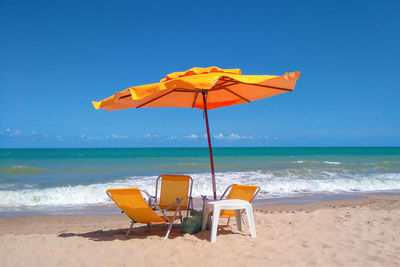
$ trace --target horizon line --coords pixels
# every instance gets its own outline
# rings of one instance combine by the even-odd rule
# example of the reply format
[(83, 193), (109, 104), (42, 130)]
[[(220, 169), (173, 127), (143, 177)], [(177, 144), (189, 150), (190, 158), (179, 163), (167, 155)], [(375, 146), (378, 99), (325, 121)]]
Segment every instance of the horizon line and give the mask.
[[(338, 146), (230, 146), (232, 147), (226, 146), (218, 146), (212, 147), (212, 149), (219, 148), (400, 148), (400, 145), (387, 145), (377, 146), (373, 145), (369, 146), (364, 146), (340, 145)], [(205, 146), (199, 147), (190, 146), (192, 147), (182, 147), (174, 146), (172, 147), (24, 147), (4, 148), (0, 148), (1, 150), (22, 149), (156, 149), (154, 148), (160, 149), (183, 148), (191, 148), (196, 149), (200, 148), (209, 149)]]

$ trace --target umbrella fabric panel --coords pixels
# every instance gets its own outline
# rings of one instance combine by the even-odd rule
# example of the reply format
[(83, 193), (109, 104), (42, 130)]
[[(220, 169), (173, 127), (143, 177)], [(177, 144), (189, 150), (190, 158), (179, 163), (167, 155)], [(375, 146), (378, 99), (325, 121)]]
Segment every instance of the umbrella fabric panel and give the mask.
[(222, 72), (224, 73), (228, 73), (240, 75), (242, 74), (240, 69), (221, 69), (217, 67), (213, 67), (203, 68), (195, 67), (193, 68), (188, 70), (184, 72), (177, 72), (171, 73), (166, 75), (166, 78), (160, 80), (160, 82), (164, 82), (169, 80), (178, 78), (186, 76), (197, 75), (201, 74), (214, 73)]

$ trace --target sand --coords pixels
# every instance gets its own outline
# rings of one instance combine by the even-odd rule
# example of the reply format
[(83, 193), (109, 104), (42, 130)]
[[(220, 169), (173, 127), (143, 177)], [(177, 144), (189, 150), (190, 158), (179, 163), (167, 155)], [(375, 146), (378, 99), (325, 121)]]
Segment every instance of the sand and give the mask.
[(181, 234), (178, 226), (174, 228), (169, 239), (161, 241), (166, 229), (162, 227), (149, 230), (142, 225), (126, 239), (125, 234), (130, 220), (124, 215), (48, 216), (34, 216), (0, 219), (0, 266), (173, 266), (333, 266), (400, 266), (400, 197), (368, 196), (362, 199), (323, 201), (309, 204), (264, 206), (256, 208), (255, 215), (257, 238), (251, 239), (248, 229), (245, 225), (242, 232), (238, 232), (233, 220), (230, 226), (224, 226), (221, 220), (216, 243), (209, 243), (209, 230), (195, 235)]

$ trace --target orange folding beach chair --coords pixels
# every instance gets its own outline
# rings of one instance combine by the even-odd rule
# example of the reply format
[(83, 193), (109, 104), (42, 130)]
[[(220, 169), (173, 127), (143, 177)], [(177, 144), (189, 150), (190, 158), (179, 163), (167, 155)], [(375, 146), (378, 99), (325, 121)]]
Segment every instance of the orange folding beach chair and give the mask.
[[(171, 208), (176, 207), (177, 203), (177, 199), (183, 199), (181, 202), (180, 210), (187, 210), (186, 218), (187, 216), (188, 218), (189, 210), (193, 208), (193, 203), (192, 194), (193, 180), (190, 176), (186, 175), (161, 175), (156, 179), (155, 201), (161, 209), (167, 210)], [(161, 185), (159, 191), (159, 184), (161, 180)]]
[[(121, 189), (108, 189), (107, 194), (116, 204), (132, 221), (131, 225), (126, 235), (128, 236), (133, 226), (136, 222), (146, 224), (150, 228), (151, 224), (169, 224), (164, 240), (167, 239), (171, 230), (173, 223), (177, 217), (180, 211), (180, 207), (183, 199), (176, 200), (176, 206), (175, 211), (173, 216), (167, 216), (164, 210), (160, 208), (157, 204), (146, 191), (139, 190), (138, 188), (123, 188)], [(143, 199), (142, 192), (149, 198), (149, 200), (156, 209), (158, 213), (150, 207), (144, 198)]]
[[(255, 185), (246, 185), (234, 184), (227, 187), (227, 188), (223, 194), (220, 199), (223, 199), (226, 194), (230, 188), (229, 193), (226, 198), (227, 199), (239, 199), (244, 200), (250, 202), (256, 197), (260, 190), (260, 187)], [(235, 211), (233, 210), (222, 210), (220, 214), (220, 217), (227, 217), (228, 219), (227, 224), (229, 224), (230, 218), (235, 216)], [(241, 216), (241, 217), (243, 221), (243, 217)], [(243, 210), (240, 212), (243, 213)]]

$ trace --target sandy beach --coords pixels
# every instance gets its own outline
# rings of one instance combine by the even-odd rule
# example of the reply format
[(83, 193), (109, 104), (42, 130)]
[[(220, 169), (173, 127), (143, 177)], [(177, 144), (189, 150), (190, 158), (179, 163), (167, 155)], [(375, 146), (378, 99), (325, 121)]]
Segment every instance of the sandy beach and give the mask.
[(219, 266), (223, 265), (236, 266), (368, 266), (400, 266), (400, 196), (373, 196), (369, 195), (361, 199), (323, 201), (307, 204), (269, 205), (256, 208), (255, 214), (257, 238), (252, 240), (245, 225), (242, 232), (238, 232), (234, 223), (226, 227), (221, 219), (216, 244), (209, 243), (209, 230), (195, 235), (181, 234), (179, 225), (174, 227), (169, 239), (162, 242), (165, 226), (154, 227), (150, 230), (143, 226), (138, 228), (126, 239), (125, 234), (130, 220), (124, 215), (44, 216), (35, 215), (23, 217), (0, 219), (0, 266), (151, 266), (163, 264), (169, 266)]

